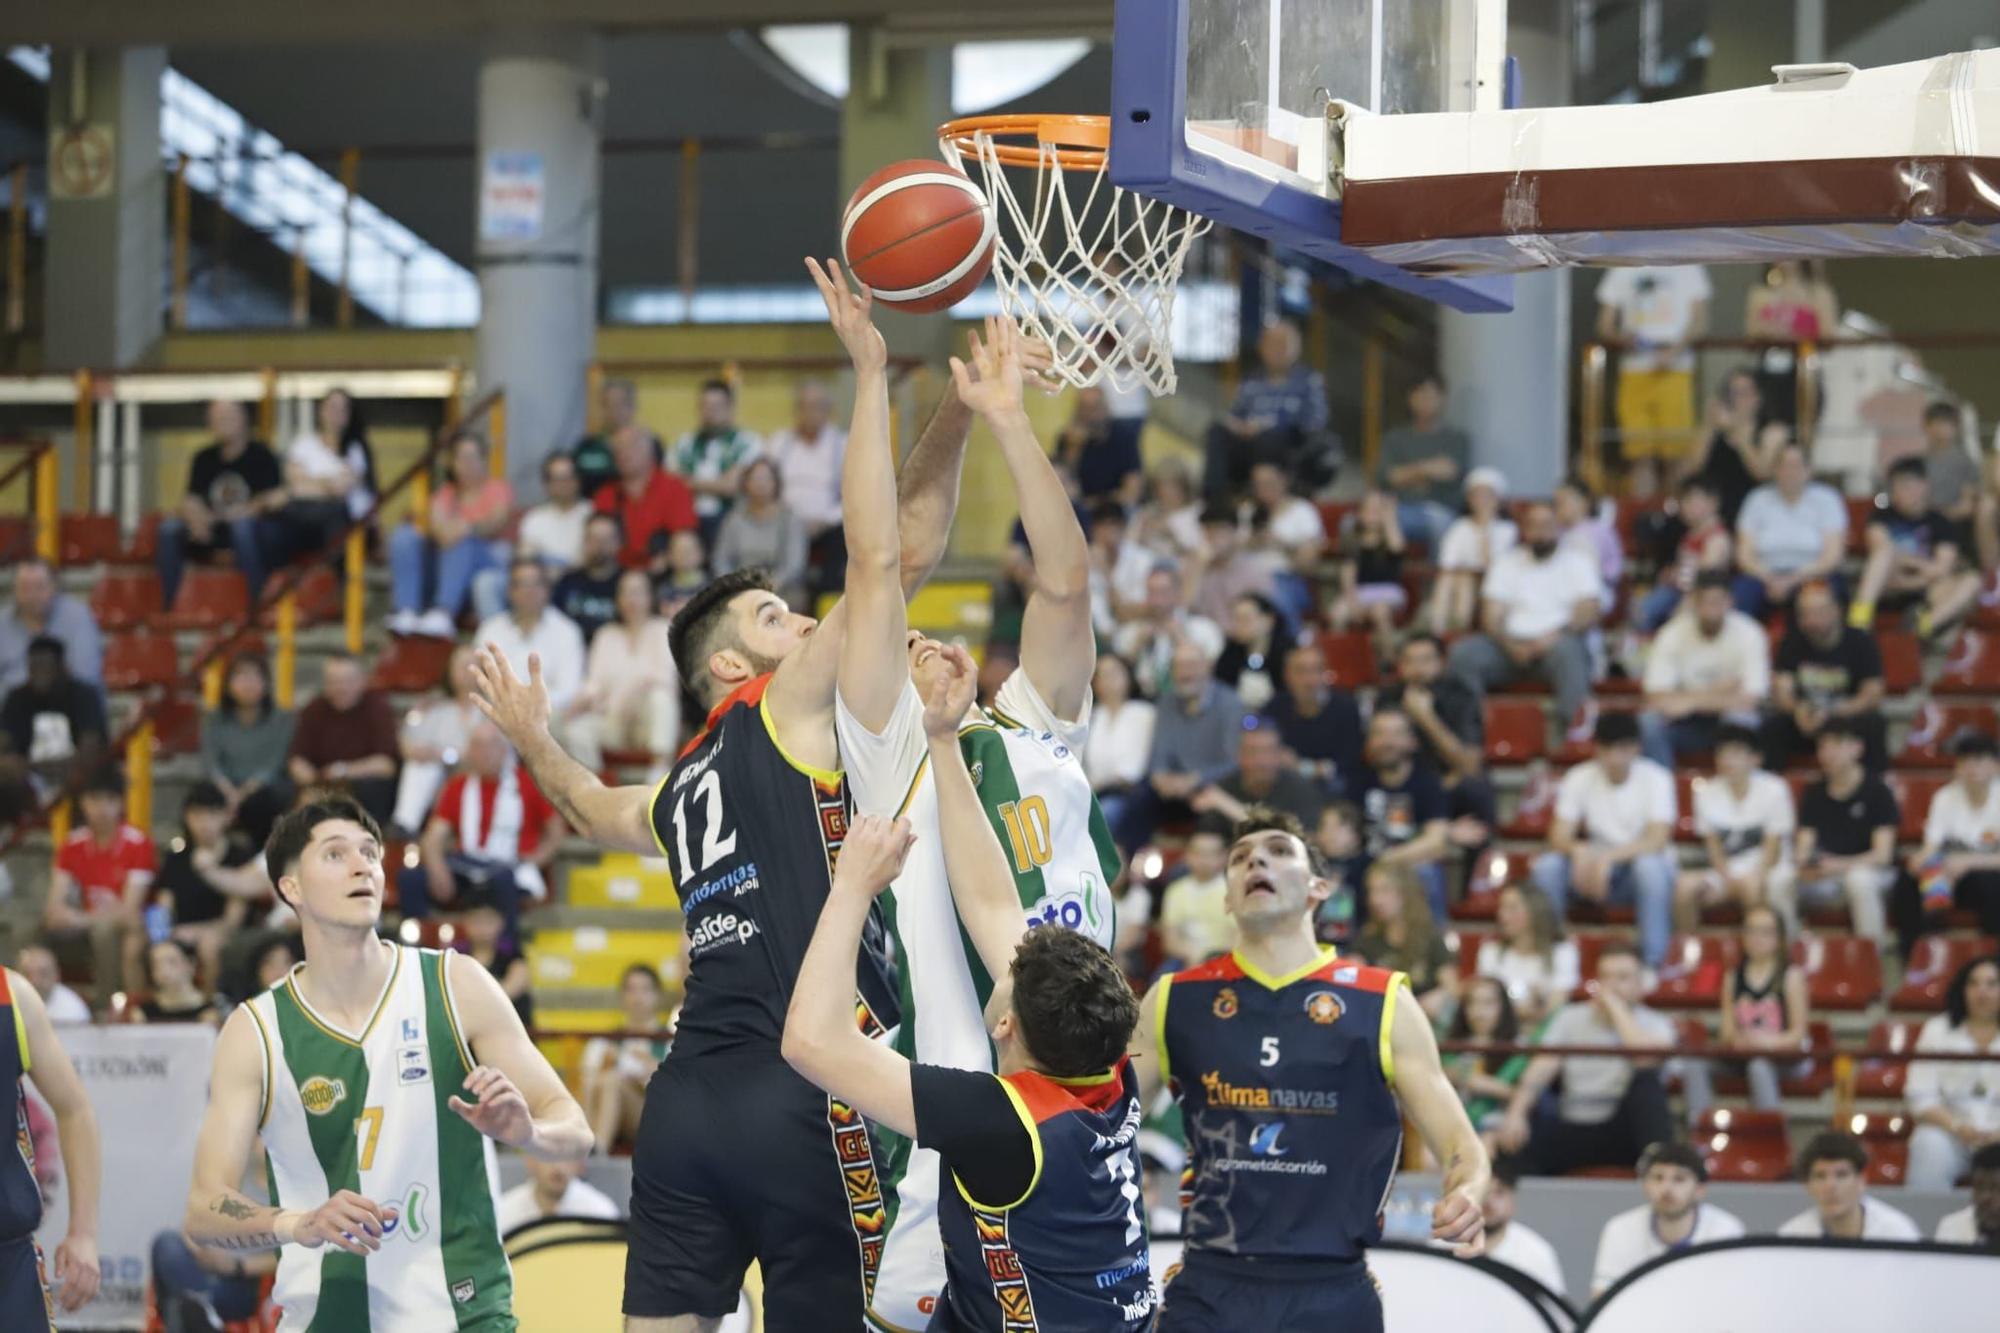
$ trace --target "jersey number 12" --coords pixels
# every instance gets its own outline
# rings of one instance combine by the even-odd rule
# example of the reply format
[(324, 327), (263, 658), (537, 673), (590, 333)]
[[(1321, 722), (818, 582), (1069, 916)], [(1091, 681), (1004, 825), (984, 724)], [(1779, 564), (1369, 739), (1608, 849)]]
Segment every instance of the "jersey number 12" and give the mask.
[(736, 849), (737, 835), (733, 829), (724, 834), (721, 783), (719, 774), (710, 768), (692, 791), (696, 801), (704, 807), (701, 843), (702, 858), (697, 865), (690, 856), (686, 814), (688, 796), (685, 792), (676, 802), (672, 817), (682, 882), (705, 872), (720, 859)]

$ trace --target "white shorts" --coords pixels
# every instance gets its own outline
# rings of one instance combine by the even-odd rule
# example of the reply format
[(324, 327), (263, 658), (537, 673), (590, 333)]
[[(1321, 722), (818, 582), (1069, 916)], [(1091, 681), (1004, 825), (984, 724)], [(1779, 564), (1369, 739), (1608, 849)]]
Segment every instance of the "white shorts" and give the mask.
[(941, 1159), (935, 1150), (913, 1147), (906, 1171), (894, 1190), (897, 1201), (896, 1219), (884, 1243), (867, 1322), (878, 1333), (920, 1333), (927, 1328), (945, 1284), (945, 1259), (937, 1213)]

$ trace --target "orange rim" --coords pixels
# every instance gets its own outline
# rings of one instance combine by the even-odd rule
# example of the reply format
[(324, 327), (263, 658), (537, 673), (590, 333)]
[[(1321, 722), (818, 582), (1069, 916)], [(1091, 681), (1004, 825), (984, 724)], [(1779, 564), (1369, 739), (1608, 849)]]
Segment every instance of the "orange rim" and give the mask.
[(1105, 163), (1109, 139), (1109, 117), (1049, 114), (967, 116), (947, 122), (938, 131), (942, 143), (968, 161), (982, 157), (978, 139), (983, 134), (991, 142), (993, 155), (1003, 165), (1038, 168), (1052, 161), (1064, 170), (1087, 171), (1101, 170)]

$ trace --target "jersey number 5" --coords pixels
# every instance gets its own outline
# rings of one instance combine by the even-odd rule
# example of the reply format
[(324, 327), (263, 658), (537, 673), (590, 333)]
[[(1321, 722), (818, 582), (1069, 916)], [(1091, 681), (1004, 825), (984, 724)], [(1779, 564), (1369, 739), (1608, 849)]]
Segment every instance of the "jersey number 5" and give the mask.
[(689, 879), (705, 872), (717, 861), (735, 849), (738, 837), (733, 829), (723, 833), (724, 819), (720, 775), (711, 768), (696, 785), (693, 795), (702, 807), (701, 860), (697, 865), (690, 856), (686, 817), (688, 797), (685, 792), (676, 802), (672, 816), (681, 882), (685, 885)]
[(1267, 1067), (1275, 1065), (1280, 1059), (1279, 1037), (1268, 1035), (1261, 1040), (1261, 1053), (1259, 1061), (1260, 1066)]

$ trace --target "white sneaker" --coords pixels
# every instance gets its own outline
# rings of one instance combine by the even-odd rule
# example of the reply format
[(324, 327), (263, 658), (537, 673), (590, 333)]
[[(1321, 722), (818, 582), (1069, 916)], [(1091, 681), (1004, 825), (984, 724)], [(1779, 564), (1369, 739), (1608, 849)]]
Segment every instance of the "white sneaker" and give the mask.
[(415, 622), (414, 632), (425, 636), (446, 639), (456, 638), (456, 627), (453, 618), (441, 609), (434, 608), (423, 613)]
[(394, 610), (386, 619), (385, 626), (392, 634), (407, 636), (416, 632), (418, 613), (411, 609)]

